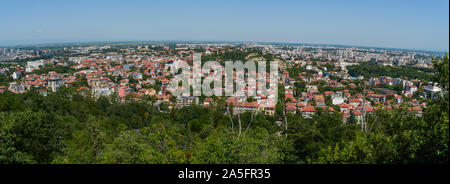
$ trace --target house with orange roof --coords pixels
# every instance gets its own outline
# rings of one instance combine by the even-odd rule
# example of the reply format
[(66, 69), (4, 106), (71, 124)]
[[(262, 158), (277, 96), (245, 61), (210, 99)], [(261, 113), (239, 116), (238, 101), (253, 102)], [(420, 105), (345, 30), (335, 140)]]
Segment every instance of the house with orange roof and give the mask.
[(361, 124), (363, 121), (363, 113), (360, 111), (354, 110), (356, 111), (352, 111), (352, 113), (355, 118), (357, 122), (357, 124)]
[(349, 103), (351, 106), (356, 107), (360, 105), (361, 103), (362, 105), (362, 100), (359, 98), (353, 98), (355, 99), (351, 99)]
[(384, 103), (386, 100), (386, 96), (381, 94), (371, 94), (367, 96), (373, 101), (376, 102)]
[(297, 114), (296, 113), (297, 108), (295, 103), (289, 102), (287, 103), (286, 104), (286, 112), (293, 114)]
[(343, 103), (338, 105), (340, 109), (340, 112), (346, 113), (350, 113), (350, 104)]
[(271, 116), (275, 115), (275, 107), (265, 107), (264, 110), (265, 115)]
[(11, 82), (9, 86), (8, 90), (14, 93), (25, 93), (26, 91), (25, 92), (25, 87), (23, 83), (19, 82)]
[(316, 113), (316, 108), (313, 106), (309, 106), (308, 104), (308, 106), (301, 108), (301, 115), (305, 118), (312, 118), (310, 117)]
[(324, 94), (325, 96), (329, 96), (334, 95), (334, 92), (330, 91), (325, 91)]
[(212, 106), (213, 98), (209, 97), (205, 99), (203, 105), (205, 107), (209, 107), (211, 104)]
[(145, 95), (152, 96), (156, 95), (156, 90), (152, 89), (139, 89), (139, 92)]
[(410, 111), (414, 111), (416, 115), (416, 116), (421, 117), (423, 116), (423, 110), (421, 106), (416, 106), (409, 108)]
[(315, 103), (319, 106), (325, 106), (325, 99), (323, 95), (315, 95), (314, 98)]

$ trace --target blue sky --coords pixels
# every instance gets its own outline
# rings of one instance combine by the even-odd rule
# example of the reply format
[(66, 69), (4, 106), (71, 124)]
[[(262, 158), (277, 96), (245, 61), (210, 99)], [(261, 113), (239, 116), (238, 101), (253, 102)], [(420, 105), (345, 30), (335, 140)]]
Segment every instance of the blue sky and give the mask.
[(371, 46), (442, 51), (449, 51), (449, 0), (443, 0), (388, 0), (322, 0), (298, 1), (276, 0), (271, 1), (261, 0), (208, 0), (188, 0), (184, 1), (168, 0), (163, 1), (113, 0), (16, 0), (12, 1), (0, 0), (0, 43), (21, 42), (40, 43), (86, 41), (185, 40), (264, 41)]

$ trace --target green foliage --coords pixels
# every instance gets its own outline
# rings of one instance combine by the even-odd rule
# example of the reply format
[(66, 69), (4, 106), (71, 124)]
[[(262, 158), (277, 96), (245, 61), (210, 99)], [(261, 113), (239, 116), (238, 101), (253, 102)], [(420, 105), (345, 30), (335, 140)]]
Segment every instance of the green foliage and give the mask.
[(434, 79), (444, 91), (434, 99), (428, 101), (429, 107), (425, 109), (424, 117), (418, 117), (406, 107), (402, 107), (388, 111), (389, 110), (378, 110), (375, 114), (368, 117), (368, 132), (358, 133), (354, 140), (346, 141), (342, 141), (334, 146), (330, 146), (321, 149), (320, 154), (316, 159), (310, 159), (309, 163), (429, 163), (435, 163), (444, 164), (448, 163), (449, 118), (448, 83), (449, 78), (448, 67), (448, 58), (447, 56), (441, 61), (434, 61), (435, 69), (437, 70), (437, 74)]
[(145, 136), (133, 130), (129, 130), (124, 132), (119, 136), (115, 138), (111, 144), (107, 144), (101, 156), (100, 161), (101, 163), (124, 164), (135, 164), (144, 163), (148, 164), (155, 163), (160, 163), (163, 159), (165, 155), (151, 147), (151, 146), (146, 140)]
[(362, 64), (349, 66), (346, 68), (348, 69), (348, 73), (352, 76), (363, 76), (366, 78), (374, 77), (387, 76), (395, 78), (402, 78), (406, 77), (409, 79), (417, 79), (425, 81), (431, 81), (433, 77), (432, 78), (433, 75), (421, 71), (415, 68), (409, 67), (401, 67), (385, 66), (381, 66), (374, 63), (360, 63)]
[(7, 86), (10, 84), (8, 83), (12, 81), (12, 78), (6, 75), (0, 74), (0, 86)]
[[(18, 151), (14, 153), (26, 157), (28, 161), (31, 158), (25, 155), (30, 155), (36, 161), (40, 163), (49, 163), (52, 157), (62, 145), (61, 140), (65, 135), (65, 131), (63, 126), (57, 118), (49, 113), (25, 111), (26, 112), (16, 112), (10, 113), (0, 112), (0, 124), (3, 130), (3, 133), (10, 134), (5, 136), (5, 143), (14, 146), (10, 151)], [(27, 154), (22, 154), (22, 152)]]
[(198, 143), (194, 151), (196, 153), (192, 159), (192, 163), (206, 163), (213, 164), (211, 163), (230, 164), (255, 164), (282, 163), (286, 163), (293, 159), (290, 153), (293, 152), (293, 147), (282, 137), (273, 134), (269, 134), (266, 130), (262, 129), (251, 131), (242, 139), (237, 138), (230, 132), (221, 127), (219, 127), (208, 137), (205, 140)]
[(311, 163), (326, 164), (382, 164), (392, 163), (392, 157), (396, 157), (397, 154), (394, 146), (395, 142), (391, 138), (386, 136), (383, 134), (373, 134), (363, 135), (359, 134), (354, 140), (341, 144), (337, 144), (333, 147), (330, 146), (322, 150), (317, 160), (311, 161)]
[(418, 151), (418, 157), (423, 158), (422, 162), (427, 163), (431, 162), (438, 163), (448, 163), (449, 155), (448, 149), (449, 131), (449, 72), (449, 60), (447, 54), (444, 59), (440, 61), (434, 61), (434, 68), (438, 71), (438, 75), (434, 76), (434, 81), (437, 82), (444, 92), (439, 95), (429, 104), (429, 108), (426, 109), (425, 114), (425, 122), (426, 138), (427, 140), (422, 147), (422, 149)]
[(0, 163), (7, 164), (27, 164), (36, 163), (32, 156), (26, 153), (16, 149), (15, 145), (14, 136), (10, 133), (6, 132), (4, 129), (0, 129)]

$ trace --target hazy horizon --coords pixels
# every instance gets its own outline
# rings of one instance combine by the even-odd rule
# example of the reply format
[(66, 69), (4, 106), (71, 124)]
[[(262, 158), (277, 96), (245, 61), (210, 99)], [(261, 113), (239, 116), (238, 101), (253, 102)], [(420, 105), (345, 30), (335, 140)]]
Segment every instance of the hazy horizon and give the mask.
[(333, 44), (311, 43), (289, 42), (280, 42), (272, 41), (274, 42), (254, 41), (248, 41), (242, 40), (244, 41), (228, 40), (110, 40), (100, 41), (91, 40), (87, 41), (65, 41), (57, 42), (59, 41), (53, 42), (21, 42), (23, 43), (18, 42), (9, 44), (5, 44), (0, 40), (0, 47), (10, 47), (14, 48), (14, 47), (18, 48), (25, 47), (44, 47), (48, 46), (71, 45), (76, 45), (81, 44), (79, 45), (90, 44), (101, 44), (99, 45), (110, 43), (110, 44), (119, 43), (140, 43), (144, 44), (153, 42), (156, 43), (172, 42), (175, 43), (185, 43), (183, 42), (194, 43), (198, 42), (201, 43), (205, 43), (209, 42), (216, 43), (261, 43), (266, 44), (270, 43), (285, 44), (289, 44), (311, 46), (317, 46), (344, 47), (367, 48), (381, 49), (394, 50), (414, 51), (423, 52), (430, 52), (444, 54), (450, 51), (438, 50), (411, 49), (405, 48), (399, 48), (378, 46), (356, 45)]
[(445, 52), (449, 51), (449, 5), (447, 0), (424, 1), (409, 1), (401, 0), (393, 2), (389, 1), (363, 2), (353, 0), (317, 2), (309, 1), (216, 1), (212, 2), (200, 0), (195, 2), (187, 1), (140, 1), (136, 0), (124, 2), (118, 1), (61, 1), (47, 0), (35, 1), (19, 0), (17, 1), (0, 2), (0, 15), (3, 19), (4, 28), (0, 30), (0, 45), (7, 45), (88, 42), (103, 42), (159, 40), (178, 41), (178, 40), (193, 41), (268, 42), (339, 45)]

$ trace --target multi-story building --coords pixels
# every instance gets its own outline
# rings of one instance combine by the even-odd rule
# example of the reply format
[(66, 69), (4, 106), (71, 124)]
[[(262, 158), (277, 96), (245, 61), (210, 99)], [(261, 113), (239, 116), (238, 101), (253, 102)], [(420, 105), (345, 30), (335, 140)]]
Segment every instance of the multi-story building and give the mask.
[(29, 73), (34, 71), (35, 70), (40, 68), (41, 67), (45, 67), (45, 63), (44, 60), (39, 60), (37, 61), (31, 61), (27, 62), (26, 70), (25, 71)]

